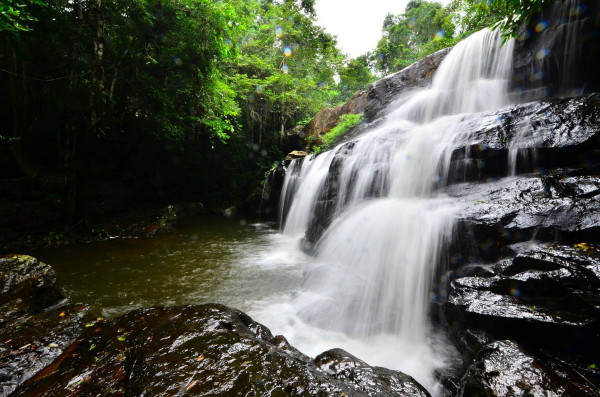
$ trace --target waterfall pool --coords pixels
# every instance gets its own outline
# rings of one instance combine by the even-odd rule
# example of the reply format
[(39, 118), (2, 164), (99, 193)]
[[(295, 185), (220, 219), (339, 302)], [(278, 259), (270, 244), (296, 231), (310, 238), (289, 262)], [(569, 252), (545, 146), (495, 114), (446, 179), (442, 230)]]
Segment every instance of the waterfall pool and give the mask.
[(60, 284), (71, 301), (91, 305), (98, 308), (101, 315), (112, 317), (137, 308), (161, 305), (180, 305), (210, 303), (220, 303), (248, 311), (252, 306), (252, 302), (297, 288), (302, 279), (302, 270), (298, 265), (307, 260), (305, 255), (298, 250), (290, 248), (291, 242), (269, 225), (261, 223), (253, 223), (244, 219), (213, 215), (195, 217), (179, 223), (174, 233), (162, 235), (149, 239), (118, 239), (37, 250), (30, 253), (39, 259), (53, 266), (57, 273)]

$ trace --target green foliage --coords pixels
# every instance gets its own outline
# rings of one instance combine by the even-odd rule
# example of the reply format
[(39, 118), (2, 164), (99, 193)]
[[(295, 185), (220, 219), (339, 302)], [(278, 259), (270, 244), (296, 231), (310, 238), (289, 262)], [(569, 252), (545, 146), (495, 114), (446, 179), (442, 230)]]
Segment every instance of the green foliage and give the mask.
[(362, 55), (349, 61), (346, 66), (340, 70), (339, 75), (340, 80), (338, 84), (339, 92), (339, 101), (343, 102), (349, 99), (352, 95), (358, 91), (366, 88), (370, 84), (374, 82), (376, 78), (371, 71), (369, 59), (369, 55)]
[(486, 27), (499, 27), (504, 33), (504, 38), (516, 37), (517, 31), (519, 27), (522, 23), (528, 23), (532, 15), (536, 12), (540, 11), (542, 7), (557, 0), (453, 0), (447, 8), (453, 16), (453, 19), (463, 34), (468, 34)]
[(329, 149), (332, 145), (339, 141), (343, 136), (359, 124), (363, 119), (363, 114), (345, 114), (340, 117), (338, 124), (327, 133), (322, 136), (322, 144), (319, 146), (313, 148), (313, 152), (316, 153)]
[(413, 0), (408, 3), (404, 14), (396, 15), (387, 14), (383, 24), (383, 36), (380, 40), (373, 56), (376, 69), (384, 74), (391, 73), (400, 70), (430, 53), (454, 44), (453, 38), (455, 30), (455, 26), (450, 14), (440, 3), (421, 0)]
[(31, 30), (30, 23), (38, 20), (35, 17), (31, 15), (29, 9), (32, 5), (45, 6), (45, 3), (40, 0), (3, 0), (0, 4), (0, 32), (7, 32), (16, 33), (22, 31), (27, 31)]

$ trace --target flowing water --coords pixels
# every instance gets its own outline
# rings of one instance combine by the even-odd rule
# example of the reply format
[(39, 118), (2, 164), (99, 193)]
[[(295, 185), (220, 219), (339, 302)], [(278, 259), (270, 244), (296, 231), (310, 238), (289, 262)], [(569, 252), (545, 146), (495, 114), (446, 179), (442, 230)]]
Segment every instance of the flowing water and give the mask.
[[(316, 255), (307, 266), (302, 287), (292, 295), (258, 305), (257, 317), (278, 332), (284, 333), (300, 350), (312, 355), (331, 347), (343, 347), (371, 364), (399, 369), (413, 376), (435, 394), (434, 372), (451, 360), (440, 336), (432, 329), (428, 317), (432, 279), (439, 268), (444, 246), (451, 237), (455, 215), (455, 204), (441, 193), (449, 171), (451, 156), (457, 140), (464, 138), (458, 124), (467, 114), (500, 108), (510, 103), (508, 89), (512, 65), (513, 41), (501, 46), (498, 32), (484, 30), (459, 43), (442, 62), (429, 88), (411, 93), (392, 106), (384, 120), (349, 145), (341, 145), (327, 153), (292, 162), (282, 195), (283, 233), (300, 240), (321, 200), (329, 200), (333, 221), (316, 245)], [(329, 172), (336, 173), (335, 179), (326, 179)]]
[[(174, 234), (147, 240), (117, 240), (32, 253), (56, 268), (61, 282), (72, 301), (97, 305), (107, 315), (117, 315), (134, 308), (152, 305), (191, 304), (216, 302), (238, 307), (286, 338), (300, 350), (312, 356), (334, 347), (342, 347), (370, 364), (401, 370), (414, 377), (434, 394), (438, 393), (434, 372), (450, 363), (452, 356), (443, 337), (429, 324), (432, 280), (443, 264), (444, 247), (452, 235), (456, 210), (454, 202), (443, 194), (453, 148), (463, 133), (456, 125), (469, 114), (501, 107), (510, 103), (507, 90), (512, 60), (512, 41), (501, 47), (498, 33), (484, 30), (459, 43), (442, 62), (429, 88), (410, 93), (391, 106), (386, 116), (350, 145), (342, 145), (330, 151), (292, 162), (288, 169), (281, 200), (281, 233), (259, 224), (252, 225), (240, 219), (204, 218), (179, 227)], [(333, 220), (315, 246), (315, 256), (303, 254), (300, 243), (314, 216), (316, 206), (331, 188), (337, 192), (328, 204)]]

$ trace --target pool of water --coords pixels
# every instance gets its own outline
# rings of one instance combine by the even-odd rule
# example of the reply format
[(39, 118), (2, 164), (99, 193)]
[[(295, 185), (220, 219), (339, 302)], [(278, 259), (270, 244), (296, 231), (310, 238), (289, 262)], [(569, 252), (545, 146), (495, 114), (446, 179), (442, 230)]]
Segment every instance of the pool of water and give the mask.
[(161, 305), (179, 305), (209, 303), (220, 303), (248, 311), (255, 301), (262, 300), (297, 289), (302, 280), (302, 269), (298, 264), (308, 259), (299, 250), (290, 248), (296, 243), (282, 236), (269, 224), (248, 222), (242, 219), (224, 217), (216, 215), (193, 218), (178, 226), (174, 233), (147, 239), (117, 239), (85, 244), (74, 244), (58, 248), (50, 248), (34, 251), (32, 255), (49, 264), (56, 270), (60, 284), (71, 301), (95, 306), (105, 316), (116, 316), (136, 308)]
[(436, 396), (438, 387), (430, 368), (445, 367), (447, 354), (439, 354), (449, 346), (443, 337), (433, 333), (427, 346), (409, 343), (393, 334), (383, 334), (369, 338), (355, 338), (335, 330), (321, 328), (306, 321), (301, 314), (309, 305), (315, 305), (314, 294), (305, 288), (305, 274), (319, 264), (299, 250), (301, 235), (292, 236), (280, 234), (274, 224), (254, 223), (242, 219), (217, 216), (202, 216), (178, 225), (174, 233), (147, 239), (118, 239), (39, 250), (29, 253), (56, 269), (59, 282), (71, 302), (92, 305), (100, 316), (113, 317), (141, 307), (215, 303), (219, 303), (242, 310), (271, 329), (274, 334), (283, 334), (293, 346), (312, 357), (330, 348), (341, 347), (371, 364), (399, 370), (412, 375)]

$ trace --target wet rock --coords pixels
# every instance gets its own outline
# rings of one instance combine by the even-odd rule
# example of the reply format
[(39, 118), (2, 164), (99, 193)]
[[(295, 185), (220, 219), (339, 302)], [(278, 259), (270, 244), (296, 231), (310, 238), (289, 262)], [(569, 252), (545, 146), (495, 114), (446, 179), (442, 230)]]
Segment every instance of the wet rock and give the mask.
[(369, 396), (375, 396), (379, 395), (384, 396), (394, 395), (403, 396), (429, 396), (428, 392), (411, 377), (402, 373), (379, 367), (372, 367), (349, 353), (341, 349), (333, 349), (323, 353), (316, 357), (314, 361), (316, 366), (322, 371), (335, 379), (352, 381), (355, 384), (357, 389)]
[(514, 342), (507, 340), (501, 340), (486, 345), (479, 352), (476, 359), (469, 367), (462, 380), (458, 396), (465, 397), (486, 396), (484, 397), (503, 396), (589, 396), (594, 395), (591, 388), (586, 389), (569, 381), (564, 373), (558, 373), (547, 367), (545, 363), (528, 354)]
[(600, 82), (597, 78), (597, 72), (600, 67), (600, 45), (598, 41), (598, 28), (600, 24), (600, 3), (595, 0), (566, 0), (552, 2), (530, 18), (530, 23), (521, 27), (514, 54), (514, 83), (522, 99), (530, 100), (558, 96), (573, 96), (600, 90)]
[(448, 187), (445, 191), (459, 202), (460, 209), (457, 244), (452, 250), (463, 253), (465, 259), (473, 261), (477, 258), (487, 261), (496, 260), (502, 253), (502, 247), (534, 238), (544, 241), (561, 241), (575, 243), (583, 241), (593, 243), (600, 243), (600, 196), (591, 193), (597, 191), (600, 186), (600, 178), (593, 176), (581, 176), (565, 177), (560, 179), (561, 189), (550, 186), (540, 177), (531, 175), (514, 178), (507, 178), (494, 182), (471, 184), (461, 184)]
[(64, 298), (57, 283), (55, 271), (49, 266), (30, 256), (24, 255), (9, 255), (0, 258), (0, 327), (4, 326), (9, 320), (25, 315), (39, 312), (57, 303)]
[[(287, 343), (283, 337), (273, 337), (268, 329), (241, 312), (217, 304), (175, 308), (154, 308), (135, 311), (109, 322), (100, 322), (86, 329), (85, 333), (47, 369), (39, 373), (14, 392), (13, 396), (58, 396), (67, 393), (72, 396), (107, 395), (119, 394), (140, 396), (189, 394), (201, 396), (228, 395), (301, 395), (330, 396), (335, 395), (360, 396), (375, 395), (368, 391), (377, 391), (386, 396), (398, 396), (429, 395), (409, 377), (397, 372), (370, 367), (345, 352), (326, 353), (315, 363)], [(347, 379), (344, 375), (351, 365), (355, 370), (353, 377)]]
[(575, 167), (597, 171), (600, 165), (600, 156), (597, 149), (600, 139), (600, 95), (596, 93), (582, 97), (567, 99), (560, 99), (516, 105), (493, 112), (466, 116), (459, 124), (459, 128), (465, 132), (457, 142), (452, 160), (453, 166), (450, 172), (450, 182), (460, 182), (508, 175), (511, 167), (509, 159), (511, 149), (516, 157), (516, 169), (518, 173), (530, 172), (537, 168)]
[(429, 85), (436, 70), (451, 48), (447, 48), (438, 51), (412, 64), (400, 71), (385, 77), (374, 83), (368, 92), (367, 102), (364, 113), (367, 120), (372, 121), (383, 115), (387, 106), (398, 98), (400, 95), (416, 89), (425, 87)]
[(81, 333), (84, 327), (85, 319), (89, 319), (89, 309), (84, 306), (77, 306), (69, 305), (38, 314), (13, 319), (0, 327), (0, 396), (7, 396), (19, 386), (45, 368), (45, 371), (51, 371), (53, 361), (70, 348), (72, 343)]
[(513, 259), (499, 261), (494, 267), (494, 275), (456, 278), (451, 284), (450, 294), (444, 308), (448, 322), (456, 335), (467, 329), (484, 330), (499, 338), (508, 338), (532, 345), (566, 353), (575, 353), (593, 358), (600, 349), (600, 257), (596, 251), (585, 251), (577, 248), (555, 244), (523, 247)]

